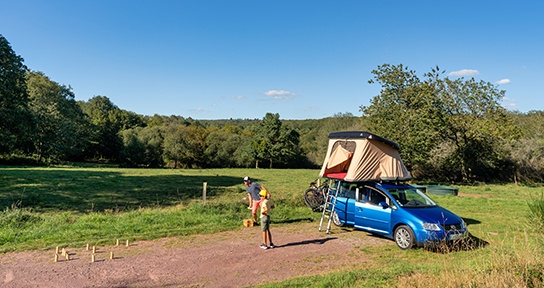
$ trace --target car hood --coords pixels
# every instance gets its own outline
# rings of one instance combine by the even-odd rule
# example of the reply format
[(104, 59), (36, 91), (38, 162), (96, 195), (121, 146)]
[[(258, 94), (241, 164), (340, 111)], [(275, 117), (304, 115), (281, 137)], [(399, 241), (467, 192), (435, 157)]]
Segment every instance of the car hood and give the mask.
[(414, 208), (405, 208), (406, 212), (407, 212), (415, 216), (425, 222), (441, 224), (458, 224), (463, 220), (459, 216), (441, 207), (437, 206), (436, 207)]

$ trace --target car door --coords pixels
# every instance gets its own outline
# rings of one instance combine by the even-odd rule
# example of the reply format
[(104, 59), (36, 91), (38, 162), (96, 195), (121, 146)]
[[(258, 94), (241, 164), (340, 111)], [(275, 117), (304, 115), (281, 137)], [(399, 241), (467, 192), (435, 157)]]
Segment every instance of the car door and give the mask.
[(389, 207), (385, 208), (378, 203), (383, 202), (389, 203), (388, 198), (384, 193), (372, 187), (366, 186), (359, 190), (360, 194), (355, 204), (355, 225), (354, 223), (355, 228), (386, 235), (390, 234), (391, 212), (391, 208)]
[(352, 225), (354, 224), (355, 196), (355, 191), (356, 187), (352, 184), (348, 182), (342, 182), (335, 184), (338, 190), (335, 204), (335, 211), (341, 221), (347, 224)]

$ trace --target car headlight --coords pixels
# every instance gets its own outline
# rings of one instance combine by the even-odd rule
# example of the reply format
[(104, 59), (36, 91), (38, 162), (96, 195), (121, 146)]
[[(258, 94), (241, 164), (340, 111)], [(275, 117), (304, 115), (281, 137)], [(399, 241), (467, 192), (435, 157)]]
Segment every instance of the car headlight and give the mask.
[(439, 225), (434, 223), (423, 223), (423, 227), (425, 230), (434, 231), (439, 231), (441, 230)]

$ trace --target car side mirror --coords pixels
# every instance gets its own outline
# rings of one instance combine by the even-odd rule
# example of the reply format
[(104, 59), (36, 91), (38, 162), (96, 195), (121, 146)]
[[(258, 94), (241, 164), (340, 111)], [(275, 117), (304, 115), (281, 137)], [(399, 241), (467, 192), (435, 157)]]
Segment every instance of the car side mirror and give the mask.
[(389, 205), (385, 202), (382, 201), (382, 202), (377, 203), (381, 206), (382, 206), (383, 209), (389, 208)]

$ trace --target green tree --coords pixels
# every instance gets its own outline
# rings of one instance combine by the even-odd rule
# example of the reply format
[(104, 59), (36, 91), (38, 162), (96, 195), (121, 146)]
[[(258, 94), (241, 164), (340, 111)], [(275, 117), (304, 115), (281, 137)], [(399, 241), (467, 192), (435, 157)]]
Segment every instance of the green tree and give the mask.
[(381, 84), (382, 88), (379, 95), (371, 99), (371, 106), (360, 106), (363, 113), (363, 124), (369, 131), (397, 142), (402, 145), (401, 154), (404, 162), (411, 169), (415, 169), (426, 164), (435, 143), (439, 141), (438, 134), (434, 131), (432, 121), (433, 117), (429, 115), (430, 111), (425, 108), (434, 95), (432, 91), (425, 86), (417, 76), (415, 71), (409, 69), (401, 64), (397, 66), (385, 64), (372, 71), (375, 77), (368, 82)]
[(184, 139), (185, 149), (183, 155), (183, 161), (187, 167), (194, 168), (207, 167), (205, 160), (206, 139), (209, 133), (207, 129), (200, 125), (193, 125), (195, 124), (185, 127), (185, 133), (183, 133)]
[(269, 161), (269, 168), (272, 168), (275, 162), (281, 166), (293, 162), (301, 154), (300, 143), (300, 135), (295, 130), (283, 127), (278, 113), (267, 113), (263, 119), (256, 128), (255, 137), (252, 143), (253, 149), (253, 154), (257, 169), (260, 161)]
[(514, 181), (544, 183), (544, 111), (530, 111), (526, 114), (520, 113), (512, 113), (512, 114), (521, 130), (522, 137), (516, 140), (511, 147), (511, 154), (512, 160), (515, 164), (515, 170)]
[(254, 156), (256, 160), (255, 167), (258, 168), (259, 166), (259, 161), (268, 160), (269, 162), (269, 167), (272, 168), (273, 164), (274, 158), (278, 158), (277, 157), (278, 150), (275, 148), (279, 138), (282, 123), (279, 118), (280, 117), (278, 113), (275, 114), (271, 113), (266, 113), (266, 114), (262, 121), (260, 122), (255, 134), (256, 134), (253, 144)]
[(120, 132), (123, 142), (123, 147), (120, 154), (120, 161), (125, 165), (131, 167), (135, 167), (146, 164), (145, 153), (146, 151), (145, 144), (139, 139), (138, 134), (142, 128), (136, 128), (124, 130)]
[(277, 158), (276, 162), (279, 167), (288, 167), (299, 168), (305, 165), (307, 161), (302, 155), (302, 150), (300, 147), (300, 134), (296, 130), (283, 127), (280, 132), (280, 135), (278, 141), (274, 146), (275, 154)]
[(173, 161), (173, 167), (194, 168), (206, 167), (205, 159), (206, 139), (208, 132), (204, 127), (197, 125), (184, 126), (182, 125), (172, 125), (167, 128), (164, 139), (164, 158), (169, 161)]
[(237, 163), (235, 155), (239, 154), (238, 150), (243, 146), (244, 140), (243, 136), (229, 132), (228, 129), (215, 129), (215, 131), (211, 131), (206, 138), (206, 149), (204, 152), (207, 166), (212, 167), (236, 167)]
[[(145, 151), (145, 164), (150, 167), (163, 167), (165, 163), (163, 159), (163, 141), (164, 143), (163, 133), (160, 127), (145, 127), (140, 129), (137, 137), (144, 143)], [(138, 127), (134, 129), (139, 129)]]
[(445, 74), (437, 67), (424, 75), (425, 81), (420, 80), (415, 72), (402, 65), (394, 66), (385, 64), (372, 71), (374, 78), (368, 82), (382, 84), (381, 94), (373, 98), (370, 106), (361, 106), (364, 123), (371, 131), (398, 142), (402, 145), (401, 155), (414, 176), (427, 176), (442, 177), (448, 180), (477, 180), (486, 181), (506, 177), (500, 172), (510, 170), (499, 143), (508, 142), (519, 136), (518, 130), (504, 108), (499, 105), (505, 91), (500, 91), (492, 84), (482, 81), (461, 78), (453, 80), (441, 75)]
[(89, 136), (90, 138), (90, 144), (86, 153), (86, 158), (94, 160), (117, 161), (119, 158), (119, 154), (123, 146), (121, 137), (117, 134), (121, 131), (118, 123), (114, 123), (114, 119), (113, 115), (119, 108), (111, 102), (109, 98), (105, 96), (95, 96), (86, 102), (79, 102), (85, 114), (87, 114), (90, 120), (92, 127), (92, 131)]
[(164, 159), (168, 162), (174, 162), (169, 165), (175, 168), (182, 166), (183, 159), (183, 155), (185, 148), (184, 138), (182, 134), (185, 132), (181, 129), (185, 126), (175, 125), (170, 125), (165, 128), (165, 133), (163, 145), (163, 155)]
[(36, 125), (35, 133), (33, 133), (33, 141), (38, 161), (41, 162), (44, 156), (48, 161), (67, 160), (77, 159), (82, 153), (87, 142), (86, 135), (88, 124), (84, 115), (77, 103), (76, 103), (74, 94), (69, 87), (57, 83), (51, 80), (41, 72), (29, 72), (27, 75), (27, 84), (30, 102), (30, 106)]
[(500, 104), (504, 96), (505, 90), (498, 90), (496, 86), (488, 82), (482, 81), (477, 81), (473, 78), (468, 79), (460, 78), (453, 80), (446, 77), (442, 79), (437, 68), (425, 75), (428, 77), (427, 83), (432, 89), (437, 97), (431, 102), (432, 112), (434, 130), (444, 142), (451, 143), (455, 151), (450, 162), (459, 167), (462, 180), (478, 180), (482, 181), (503, 180), (510, 177), (502, 173), (512, 171), (511, 163), (504, 159), (507, 155), (502, 149), (501, 143), (511, 143), (520, 136), (519, 128), (515, 125), (514, 120)]
[(23, 63), (24, 61), (22, 57), (17, 55), (12, 49), (7, 39), (0, 34), (0, 153), (13, 153), (17, 150), (23, 150), (21, 152), (28, 152), (31, 141), (30, 141), (34, 125), (28, 105), (29, 101), (27, 91), (25, 74), (28, 69)]
[(146, 126), (143, 117), (135, 113), (126, 111), (119, 108), (106, 96), (95, 96), (87, 102), (79, 102), (83, 110), (89, 117), (92, 127), (92, 132), (90, 135), (90, 146), (86, 153), (87, 157), (95, 160), (118, 161), (123, 145), (123, 140), (119, 133), (124, 130), (132, 128)]

